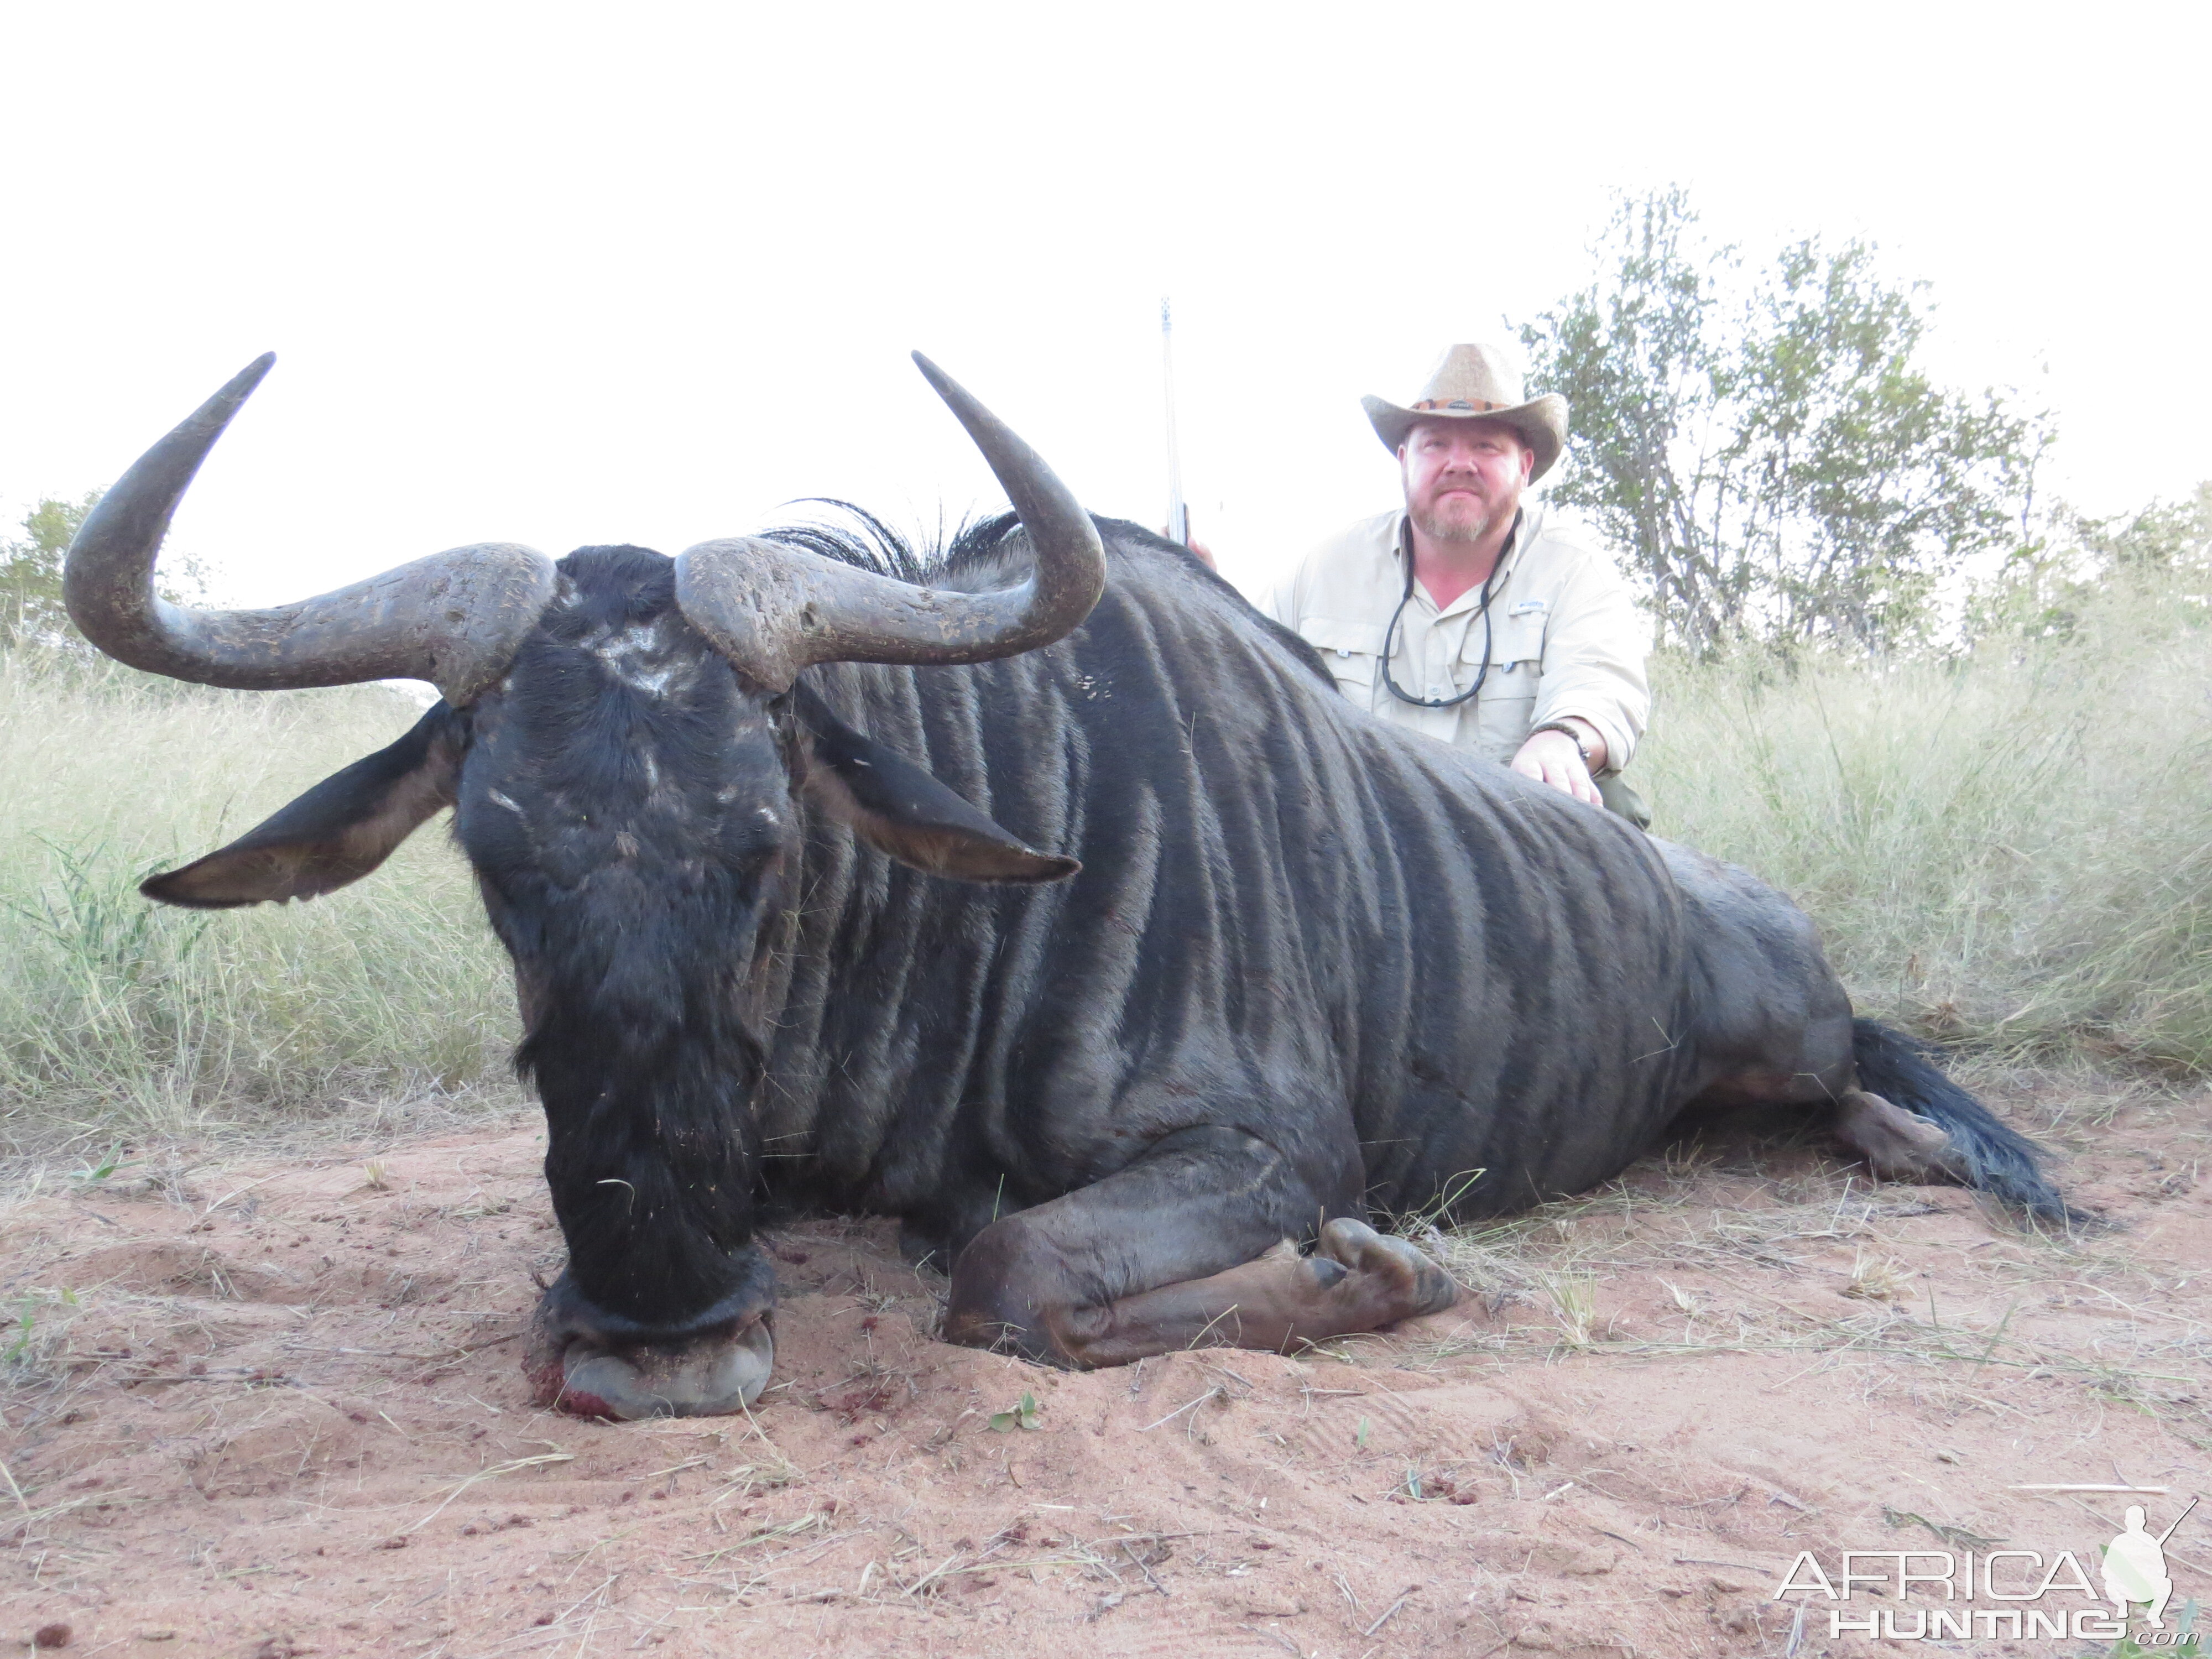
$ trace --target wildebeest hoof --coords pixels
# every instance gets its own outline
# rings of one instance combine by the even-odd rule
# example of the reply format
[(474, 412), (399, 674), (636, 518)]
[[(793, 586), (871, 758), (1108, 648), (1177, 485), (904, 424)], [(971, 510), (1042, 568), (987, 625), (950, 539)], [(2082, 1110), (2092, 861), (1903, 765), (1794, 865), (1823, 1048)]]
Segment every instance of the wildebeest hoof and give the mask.
[(565, 1273), (549, 1288), (533, 1316), (523, 1364), (536, 1403), (586, 1416), (622, 1419), (735, 1413), (750, 1407), (766, 1386), (774, 1365), (773, 1281), (763, 1261), (755, 1273), (688, 1329), (653, 1331), (597, 1307)]
[(1459, 1288), (1440, 1266), (1406, 1240), (1382, 1235), (1362, 1221), (1340, 1217), (1322, 1227), (1316, 1255), (1310, 1261), (1317, 1275), (1334, 1267), (1335, 1273), (1323, 1285), (1340, 1284), (1374, 1306), (1376, 1326), (1447, 1310), (1456, 1301)]
[(1958, 1179), (1960, 1173), (1946, 1130), (1872, 1092), (1856, 1089), (1844, 1091), (1838, 1099), (1833, 1128), (1838, 1141), (1864, 1160), (1875, 1175), (1884, 1179), (1920, 1182)]
[(559, 1343), (534, 1335), (526, 1364), (537, 1402), (581, 1415), (629, 1420), (657, 1417), (729, 1414), (748, 1408), (764, 1389), (774, 1368), (774, 1339), (769, 1317), (764, 1315), (735, 1333), (676, 1346), (641, 1345), (618, 1351), (582, 1335)]

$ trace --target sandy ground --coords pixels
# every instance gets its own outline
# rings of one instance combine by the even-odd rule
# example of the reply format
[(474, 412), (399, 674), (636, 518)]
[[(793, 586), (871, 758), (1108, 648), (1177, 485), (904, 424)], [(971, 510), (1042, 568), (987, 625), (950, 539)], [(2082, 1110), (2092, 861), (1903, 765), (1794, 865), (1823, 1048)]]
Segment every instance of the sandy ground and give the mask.
[[(1877, 1650), (1774, 1592), (1797, 1552), (2012, 1546), (2094, 1553), (2118, 1526), (2122, 1496), (2014, 1492), (2026, 1482), (2166, 1486), (2145, 1501), (2159, 1524), (2212, 1480), (2212, 1226), (2202, 1172), (2212, 1095), (2148, 1085), (2015, 1075), (1980, 1079), (2016, 1119), (2066, 1148), (2071, 1190), (2124, 1225), (2078, 1240), (2023, 1237), (1954, 1190), (1875, 1185), (1813, 1150), (1730, 1138), (1645, 1160), (1613, 1188), (1448, 1247), (1470, 1296), (1449, 1316), (1297, 1357), (1210, 1350), (1073, 1376), (935, 1342), (939, 1282), (902, 1265), (884, 1224), (820, 1220), (781, 1233), (778, 1381), (752, 1418), (613, 1426), (532, 1409), (516, 1364), (521, 1322), (559, 1256), (531, 1127), (276, 1158), (155, 1147), (112, 1175), (54, 1176), (0, 1221), (0, 1286), (8, 1298), (0, 1638), (118, 1655), (970, 1655), (1821, 1654)], [(2169, 1544), (2177, 1599), (2212, 1599), (2212, 1522), (2203, 1510)], [(2072, 1654), (2111, 1645), (1990, 1637), (1945, 1650)]]

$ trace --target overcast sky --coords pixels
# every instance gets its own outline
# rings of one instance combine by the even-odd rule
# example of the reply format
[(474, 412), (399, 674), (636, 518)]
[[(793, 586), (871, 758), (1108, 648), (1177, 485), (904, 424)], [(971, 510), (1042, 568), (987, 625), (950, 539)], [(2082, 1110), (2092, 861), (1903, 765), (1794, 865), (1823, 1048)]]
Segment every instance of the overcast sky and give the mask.
[(2212, 227), (2204, 102), (2207, 7), (1868, 6), (933, 6), (30, 4), (0, 3), (0, 500), (100, 487), (238, 368), (267, 348), (280, 362), (189, 497), (176, 532), (233, 602), (287, 600), (465, 540), (684, 545), (778, 522), (792, 497), (836, 495), (924, 524), (992, 502), (990, 480), (905, 358), (924, 349), (1036, 443), (1094, 511), (1159, 522), (1165, 512), (1157, 307), (1175, 296), (1185, 478), (1198, 530), (1254, 587), (1334, 525), (1395, 501), (1395, 471), (1358, 410), (1363, 392), (1407, 398), (1442, 343), (1498, 335), (1583, 282), (1611, 191), (1686, 185), (1714, 234), (1760, 253), (1802, 234), (1877, 239), (1887, 273), (1934, 284), (1936, 367), (1957, 384), (2014, 383), (2059, 415), (2058, 485), (2089, 508), (2112, 512), (2212, 477)]

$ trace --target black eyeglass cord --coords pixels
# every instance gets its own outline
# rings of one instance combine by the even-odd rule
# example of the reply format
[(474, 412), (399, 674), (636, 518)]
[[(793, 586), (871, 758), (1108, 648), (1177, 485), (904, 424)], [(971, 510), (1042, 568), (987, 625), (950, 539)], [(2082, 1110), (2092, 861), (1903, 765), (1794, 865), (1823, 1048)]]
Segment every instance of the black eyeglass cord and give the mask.
[(1477, 697), (1487, 679), (1494, 636), (1491, 607), (1494, 586), (1513, 550), (1522, 520), (1517, 510), (1515, 522), (1483, 585), (1478, 611), (1485, 625), (1484, 654), (1473, 686), (1466, 692), (1447, 699), (1426, 699), (1412, 696), (1397, 684), (1389, 667), (1395, 653), (1394, 641), (1405, 608), (1412, 598), (1415, 579), (1414, 565), (1410, 545), (1402, 547), (1406, 567), (1405, 590), (1386, 629), (1382, 657), (1382, 675), (1387, 690), (1400, 701), (1416, 707), (1435, 709), (1452, 708)]

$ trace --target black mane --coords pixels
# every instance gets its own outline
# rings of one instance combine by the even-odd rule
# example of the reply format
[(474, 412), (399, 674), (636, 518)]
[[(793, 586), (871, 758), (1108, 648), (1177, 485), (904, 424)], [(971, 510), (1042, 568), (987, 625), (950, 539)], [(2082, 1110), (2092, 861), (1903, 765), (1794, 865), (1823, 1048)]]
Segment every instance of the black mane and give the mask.
[(921, 546), (862, 507), (835, 498), (813, 498), (799, 505), (817, 505), (848, 517), (853, 523), (815, 522), (775, 527), (763, 532), (764, 538), (802, 549), (823, 557), (916, 586), (943, 582), (992, 559), (1019, 525), (1012, 510), (960, 523), (947, 539), (940, 525), (939, 536)]
[[(1017, 514), (1010, 510), (960, 522), (947, 538), (941, 526), (936, 538), (920, 545), (864, 507), (839, 499), (823, 497), (792, 504), (820, 506), (852, 520), (850, 526), (830, 520), (773, 527), (762, 532), (766, 538), (799, 547), (823, 557), (915, 585), (957, 586), (977, 572), (990, 573), (1022, 531)], [(1218, 582), (1226, 592), (1237, 591), (1188, 550), (1134, 522), (1092, 515), (1111, 563), (1139, 550), (1164, 555)]]

